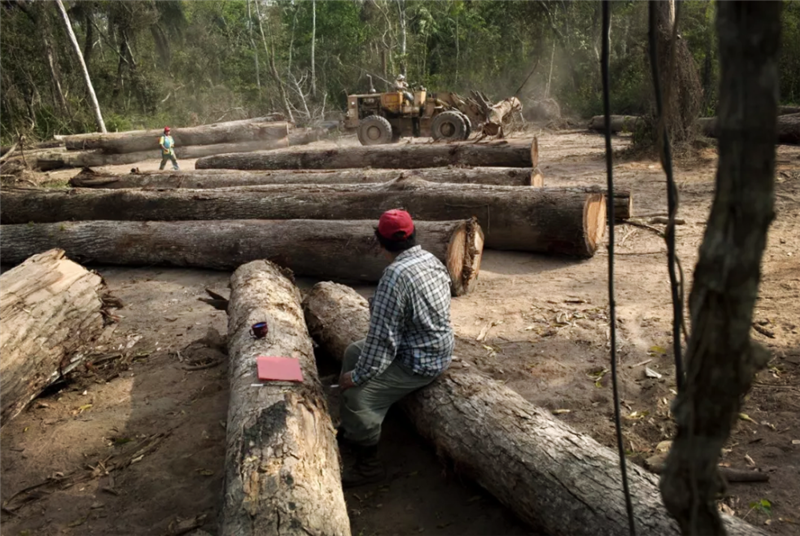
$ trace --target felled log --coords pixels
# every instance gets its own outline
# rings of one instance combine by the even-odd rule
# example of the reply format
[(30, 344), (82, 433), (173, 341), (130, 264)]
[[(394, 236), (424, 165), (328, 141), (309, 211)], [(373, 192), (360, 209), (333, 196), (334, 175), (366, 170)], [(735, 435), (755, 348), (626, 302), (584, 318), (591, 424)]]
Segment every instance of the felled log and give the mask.
[(778, 114), (780, 115), (795, 114), (800, 113), (800, 106), (792, 106), (786, 105), (788, 106), (779, 106), (778, 109)]
[[(340, 465), (334, 432), (316, 367), (311, 339), (305, 326), (299, 291), (277, 266), (265, 261), (255, 261), (239, 267), (231, 277), (231, 293), (228, 309), (228, 340), (230, 395), (226, 432), (226, 448), (224, 498), (220, 519), (220, 535), (310, 534), (350, 536), (350, 526), (340, 480)], [(303, 383), (266, 382), (258, 387), (256, 360), (258, 356), (290, 357), (299, 360), (304, 379)], [(267, 321), (269, 332), (265, 338), (255, 339), (250, 333), (251, 325)]]
[[(611, 118), (611, 133), (626, 132), (633, 132), (637, 126), (639, 126), (643, 120), (640, 116), (612, 115)], [(604, 116), (600, 115), (591, 118), (588, 128), (595, 131), (604, 132), (605, 126), (605, 120)]]
[(605, 201), (603, 193), (588, 193), (576, 189), (524, 188), (462, 184), (457, 189), (447, 184), (433, 184), (414, 178), (404, 178), (389, 183), (358, 185), (289, 185), (275, 185), (230, 189), (121, 190), (75, 189), (67, 191), (5, 188), (0, 194), (3, 209), (0, 218), (1, 223), (56, 222), (75, 220), (122, 220), (155, 221), (240, 219), (363, 219), (376, 221), (385, 210), (404, 206), (417, 221), (465, 220), (475, 216), (484, 230), (487, 248), (540, 252), (586, 257), (593, 255), (605, 230)]
[(195, 164), (196, 169), (231, 169), (254, 170), (299, 169), (322, 169), (371, 168), (398, 169), (441, 167), (451, 165), (463, 166), (538, 167), (538, 158), (533, 158), (531, 145), (519, 143), (502, 143), (480, 144), (464, 142), (443, 144), (407, 144), (309, 149), (301, 150), (295, 149), (249, 154), (223, 155), (201, 158)]
[[(777, 143), (784, 144), (800, 145), (800, 113), (778, 115), (777, 120), (777, 126), (778, 136)], [(715, 117), (699, 118), (697, 122), (698, 127), (703, 134), (708, 137), (715, 138), (718, 136), (717, 127), (717, 121)]]
[(484, 134), (491, 136), (499, 134), (503, 125), (510, 119), (513, 113), (522, 111), (522, 103), (515, 97), (510, 97), (488, 107), (487, 119), (482, 128)]
[[(84, 264), (92, 263), (140, 266), (164, 265), (225, 270), (232, 270), (253, 260), (266, 259), (291, 269), (296, 275), (344, 281), (378, 282), (388, 262), (380, 252), (374, 237), (374, 221), (282, 220), (224, 220), (220, 221), (141, 222), (121, 221), (87, 221), (3, 226), (0, 256), (5, 263), (18, 263), (33, 254), (56, 247), (64, 249), (68, 256)], [(417, 222), (418, 242), (446, 265), (450, 273), (454, 296), (468, 293), (479, 272), (483, 246), (483, 233), (475, 220), (444, 222)]]
[[(252, 119), (173, 129), (171, 133), (177, 147), (185, 147), (197, 145), (212, 145), (260, 142), (272, 142), (289, 137), (289, 123), (268, 121), (261, 118)], [(159, 150), (159, 138), (163, 133), (161, 129), (141, 131), (75, 136), (65, 136), (64, 141), (67, 150), (98, 150), (110, 154), (132, 153)]]
[(478, 184), (543, 187), (544, 179), (539, 169), (482, 167), (474, 168), (446, 167), (405, 170), (373, 169), (354, 169), (307, 171), (298, 170), (274, 171), (212, 170), (211, 169), (131, 173), (122, 175), (85, 169), (69, 181), (72, 187), (117, 189), (122, 188), (156, 188), (160, 189), (181, 188), (211, 188), (281, 184), (348, 184), (388, 182), (401, 177), (414, 177), (435, 183)]
[[(432, 443), (440, 453), (451, 459), (456, 470), (473, 479), (530, 525), (552, 536), (603, 536), (628, 534), (628, 523), (617, 454), (589, 437), (574, 430), (500, 383), (464, 369), (451, 370), (431, 385), (405, 398), (400, 405), (420, 434)], [(303, 306), (309, 331), (323, 351), (340, 361), (347, 345), (365, 336), (368, 330), (369, 316), (367, 301), (351, 288), (331, 283), (318, 283), (304, 299)], [(678, 527), (663, 506), (656, 478), (635, 465), (628, 465), (628, 478), (639, 533), (666, 536), (681, 534)], [(724, 516), (728, 535), (764, 535), (761, 531), (736, 518)]]
[(0, 316), (2, 324), (0, 331), (0, 388), (2, 395), (0, 421), (5, 424), (21, 412), (29, 402), (64, 374), (80, 364), (82, 353), (76, 355), (101, 334), (104, 325), (101, 294), (106, 289), (102, 278), (65, 257), (63, 250), (53, 249), (33, 256), (0, 276)]
[[(67, 167), (89, 167), (130, 164), (147, 160), (161, 158), (160, 150), (156, 143), (156, 148), (144, 151), (114, 154), (105, 153), (101, 150), (79, 151), (67, 151), (41, 154), (37, 156), (37, 166), (42, 169), (55, 169)], [(192, 159), (212, 155), (266, 151), (289, 147), (289, 137), (284, 137), (280, 139), (206, 145), (182, 146), (176, 145), (175, 152), (178, 159)]]

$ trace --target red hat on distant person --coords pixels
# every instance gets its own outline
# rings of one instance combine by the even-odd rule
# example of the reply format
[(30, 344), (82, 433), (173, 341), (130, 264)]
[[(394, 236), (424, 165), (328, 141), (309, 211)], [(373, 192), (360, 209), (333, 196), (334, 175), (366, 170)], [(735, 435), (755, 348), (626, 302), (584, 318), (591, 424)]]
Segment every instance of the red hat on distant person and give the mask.
[(169, 126), (166, 126), (164, 129), (165, 132), (169, 132), (171, 130)]
[(409, 213), (403, 210), (397, 209), (393, 209), (383, 213), (379, 220), (378, 227), (378, 233), (384, 238), (388, 240), (399, 241), (405, 240), (414, 233), (414, 223)]

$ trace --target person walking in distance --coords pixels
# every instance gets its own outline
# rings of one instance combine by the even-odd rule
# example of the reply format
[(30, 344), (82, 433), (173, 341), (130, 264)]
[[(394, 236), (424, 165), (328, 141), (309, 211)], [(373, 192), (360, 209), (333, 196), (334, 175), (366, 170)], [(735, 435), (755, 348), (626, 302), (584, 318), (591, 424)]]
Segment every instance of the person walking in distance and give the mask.
[(375, 234), (381, 247), (392, 262), (384, 271), (370, 305), (370, 325), (367, 337), (350, 345), (345, 351), (339, 385), (342, 391), (340, 412), (341, 424), (336, 438), (355, 452), (355, 464), (343, 472), (343, 487), (353, 487), (382, 480), (386, 473), (377, 455), (382, 423), (391, 405), (410, 393), (431, 383), (450, 365), (454, 344), (454, 335), (450, 320), (450, 277), (446, 267), (433, 255), (417, 245), (414, 223), (407, 211), (390, 209), (381, 216)]
[(163, 170), (166, 164), (167, 160), (171, 160), (174, 170), (179, 170), (179, 168), (174, 150), (174, 141), (170, 133), (170, 127), (166, 126), (159, 141), (162, 157), (159, 170)]

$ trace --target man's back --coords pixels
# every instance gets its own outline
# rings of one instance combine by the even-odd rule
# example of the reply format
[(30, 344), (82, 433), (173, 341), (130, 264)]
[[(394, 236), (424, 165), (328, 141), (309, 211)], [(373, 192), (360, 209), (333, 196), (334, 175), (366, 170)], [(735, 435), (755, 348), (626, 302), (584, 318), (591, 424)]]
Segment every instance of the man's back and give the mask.
[(395, 288), (403, 316), (397, 336), (397, 359), (417, 373), (428, 376), (438, 374), (449, 364), (454, 345), (454, 337), (450, 319), (450, 278), (447, 269), (436, 257), (419, 246), (415, 246), (399, 255), (385, 271), (383, 277), (388, 285)]

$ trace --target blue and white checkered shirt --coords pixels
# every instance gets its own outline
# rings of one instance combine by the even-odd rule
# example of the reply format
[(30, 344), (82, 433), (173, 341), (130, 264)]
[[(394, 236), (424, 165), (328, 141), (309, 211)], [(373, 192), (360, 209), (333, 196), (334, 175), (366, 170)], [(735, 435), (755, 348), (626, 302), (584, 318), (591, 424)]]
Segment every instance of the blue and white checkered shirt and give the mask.
[(359, 386), (380, 374), (396, 359), (407, 368), (422, 376), (436, 376), (445, 370), (449, 365), (454, 347), (454, 335), (450, 320), (450, 277), (446, 268), (436, 257), (419, 246), (415, 246), (399, 254), (391, 265), (386, 268), (378, 285), (373, 301), (369, 332), (359, 360), (352, 375), (353, 382)]

